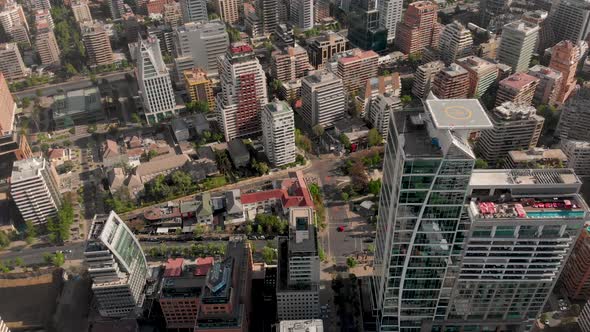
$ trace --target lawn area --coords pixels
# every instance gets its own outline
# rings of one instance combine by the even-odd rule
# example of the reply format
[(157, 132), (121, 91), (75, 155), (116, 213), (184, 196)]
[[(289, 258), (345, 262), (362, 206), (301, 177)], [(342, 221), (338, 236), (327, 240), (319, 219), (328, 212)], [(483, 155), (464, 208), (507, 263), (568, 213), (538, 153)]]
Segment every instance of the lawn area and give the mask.
[(208, 178), (202, 182), (203, 190), (209, 190), (217, 188), (223, 186), (227, 184), (227, 181), (224, 175), (219, 175), (219, 176)]

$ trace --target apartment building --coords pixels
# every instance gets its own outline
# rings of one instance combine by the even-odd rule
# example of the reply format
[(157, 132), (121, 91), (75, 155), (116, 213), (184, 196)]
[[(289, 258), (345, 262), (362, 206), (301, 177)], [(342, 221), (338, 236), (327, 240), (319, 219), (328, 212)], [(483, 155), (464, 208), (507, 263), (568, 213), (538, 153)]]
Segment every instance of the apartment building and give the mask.
[(355, 97), (357, 102), (361, 104), (361, 112), (360, 117), (366, 117), (368, 111), (373, 100), (380, 94), (390, 94), (397, 97), (401, 96), (401, 79), (399, 73), (395, 72), (390, 75), (386, 75), (375, 77), (368, 79), (365, 85), (360, 87), (357, 96)]
[(538, 78), (524, 73), (517, 73), (506, 78), (499, 82), (499, 87), (497, 92), (495, 105), (498, 106), (508, 101), (526, 106), (531, 105), (539, 80)]
[(412, 94), (419, 98), (426, 98), (430, 92), (435, 78), (438, 73), (445, 67), (444, 63), (441, 61), (434, 61), (418, 66), (418, 67), (415, 73), (412, 88)]
[(579, 89), (575, 95), (567, 101), (563, 108), (556, 132), (561, 140), (568, 139), (586, 141), (590, 141), (590, 131), (587, 129), (590, 128), (590, 110), (588, 106), (590, 102), (590, 88), (584, 87)]
[(240, 5), (240, 1), (236, 0), (214, 0), (213, 3), (216, 11), (219, 15), (222, 21), (230, 24), (234, 24), (238, 23), (239, 19)]
[(454, 62), (456, 59), (471, 55), (473, 44), (473, 39), (469, 30), (463, 25), (457, 21), (453, 21), (452, 23), (446, 25), (442, 31), (442, 32), (438, 46), (438, 51), (440, 55), (440, 60), (449, 65)]
[(87, 21), (92, 21), (92, 18), (87, 1), (85, 0), (78, 0), (71, 3), (71, 8), (76, 22), (81, 23)]
[(387, 44), (392, 44), (396, 37), (397, 26), (401, 21), (402, 19), (403, 1), (397, 0), (381, 0), (383, 1), (378, 1), (379, 23), (381, 27), (387, 30)]
[(525, 21), (520, 20), (504, 25), (502, 32), (500, 46), (498, 52), (498, 59), (500, 62), (511, 66), (514, 73), (525, 72), (528, 70), (531, 58), (536, 46), (539, 32), (539, 26)]
[(403, 20), (397, 27), (396, 38), (400, 51), (406, 54), (420, 54), (426, 47), (437, 46), (439, 42), (440, 27), (437, 21), (438, 4), (428, 1), (417, 1), (410, 4), (405, 12)]
[(175, 2), (171, 3), (165, 4), (164, 3), (163, 14), (162, 13), (164, 23), (173, 29), (183, 24), (183, 20), (182, 11), (180, 3)]
[(12, 172), (10, 180), (10, 194), (24, 220), (29, 220), (36, 224), (46, 223), (49, 218), (56, 216), (58, 208), (61, 206), (62, 200), (59, 190), (59, 180), (55, 170), (43, 157), (18, 160), (15, 161), (12, 168)]
[(82, 38), (87, 55), (87, 60), (90, 66), (93, 67), (112, 64), (114, 62), (114, 58), (109, 37), (103, 25), (97, 22), (86, 22), (81, 24)]
[(301, 94), (302, 106), (299, 111), (304, 121), (311, 127), (318, 125), (328, 128), (333, 126), (335, 122), (343, 118), (345, 110), (345, 99), (346, 97), (343, 85), (342, 79), (332, 73), (325, 71), (315, 71), (302, 79)]
[(365, 85), (369, 78), (377, 76), (379, 55), (373, 51), (363, 51), (359, 49), (353, 49), (338, 59), (337, 64), (337, 73), (342, 79), (344, 87), (349, 94), (356, 94), (361, 86)]
[(317, 37), (307, 41), (309, 55), (311, 64), (317, 69), (323, 69), (326, 63), (336, 54), (346, 51), (348, 42), (346, 38), (334, 32), (328, 31)]
[(30, 75), (31, 71), (30, 69), (26, 67), (22, 59), (20, 52), (16, 43), (5, 43), (0, 45), (0, 58), (4, 59), (0, 63), (0, 71), (7, 80), (11, 80), (20, 79)]
[(186, 70), (183, 72), (184, 80), (184, 84), (186, 88), (190, 101), (193, 102), (199, 101), (207, 103), (211, 112), (215, 109), (215, 98), (213, 94), (212, 85), (211, 81), (205, 71), (199, 68), (194, 68), (190, 70)]
[(502, 164), (504, 159), (508, 157), (508, 152), (515, 150), (527, 150), (536, 147), (539, 138), (544, 124), (544, 118), (536, 114), (536, 110), (534, 107), (510, 102), (506, 102), (492, 109), (488, 114), (494, 126), (493, 129), (483, 131), (477, 143), (476, 148), (482, 159), (486, 160), (489, 164)]
[(578, 175), (583, 176), (590, 176), (590, 142), (584, 141), (566, 139), (560, 142), (560, 146), (563, 151), (566, 155), (568, 160), (566, 165), (570, 168), (574, 169)]
[(475, 98), (481, 97), (496, 81), (498, 77), (498, 69), (496, 64), (484, 59), (474, 56), (469, 56), (457, 60), (457, 64), (458, 64), (469, 72), (469, 96)]
[(200, 21), (208, 21), (207, 4), (206, 0), (180, 0), (179, 2), (182, 15), (182, 21), (185, 23)]
[(305, 31), (313, 28), (315, 23), (314, 14), (314, 0), (290, 0), (290, 8), (289, 15), (291, 23), (296, 27)]
[(588, 2), (581, 0), (564, 0), (555, 4), (554, 8), (552, 8), (550, 18), (555, 36), (555, 41), (569, 40), (575, 42), (582, 40), (586, 40), (590, 31), (590, 5)]
[(308, 71), (312, 70), (313, 68), (310, 64), (308, 55), (305, 49), (295, 43), (295, 47), (288, 47), (282, 51), (277, 51), (273, 52), (271, 60), (271, 73), (272, 77), (283, 82), (288, 82), (292, 80), (298, 79), (306, 75)]
[(4, 29), (5, 33), (9, 35), (14, 43), (22, 43), (30, 46), (29, 28), (25, 14), (21, 5), (12, 0), (9, 0), (4, 3), (0, 12), (0, 24)]
[(48, 31), (41, 33), (37, 33), (35, 43), (36, 48), (40, 58), (43, 65), (51, 65), (60, 64), (60, 50), (55, 36), (53, 31)]
[(469, 74), (466, 69), (457, 64), (454, 63), (444, 68), (435, 75), (432, 87), (432, 93), (442, 99), (458, 99), (467, 98), (470, 86)]
[(576, 87), (576, 69), (581, 56), (581, 51), (578, 45), (568, 40), (566, 41), (562, 41), (552, 47), (551, 56), (551, 60), (548, 67), (561, 73), (562, 75), (561, 85), (557, 99), (558, 104), (566, 101)]
[(538, 78), (539, 82), (535, 90), (533, 98), (533, 104), (538, 106), (543, 104), (548, 105), (555, 105), (558, 99), (562, 86), (563, 75), (560, 71), (540, 65), (536, 65), (528, 69), (528, 75)]
[(389, 123), (392, 113), (402, 110), (402, 104), (399, 97), (388, 93), (378, 94), (370, 104), (370, 109), (368, 113), (368, 119), (374, 129), (375, 127), (383, 137), (387, 137), (389, 129)]
[(590, 298), (590, 262), (586, 259), (590, 253), (590, 230), (586, 227), (582, 228), (580, 236), (576, 240), (575, 245), (567, 262), (566, 263), (560, 278), (560, 282), (568, 297), (572, 300), (579, 300), (588, 301)]
[(294, 115), (293, 111), (289, 105), (283, 101), (275, 101), (265, 105), (261, 114), (262, 130), (262, 141), (267, 158), (274, 167), (278, 167), (294, 163), (296, 159), (295, 133)]

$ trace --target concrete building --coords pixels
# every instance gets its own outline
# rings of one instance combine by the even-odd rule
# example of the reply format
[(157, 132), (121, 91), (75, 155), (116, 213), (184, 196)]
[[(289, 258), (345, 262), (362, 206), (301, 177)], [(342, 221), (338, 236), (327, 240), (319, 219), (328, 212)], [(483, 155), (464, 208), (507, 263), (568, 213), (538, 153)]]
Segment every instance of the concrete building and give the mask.
[(163, 17), (164, 23), (168, 26), (173, 29), (182, 25), (183, 23), (183, 18), (182, 13), (181, 4), (177, 2), (171, 2), (173, 3), (164, 4), (163, 13)]
[(262, 26), (262, 30), (263, 34), (267, 36), (275, 32), (276, 28), (278, 24), (278, 0), (256, 0), (256, 14), (260, 19)]
[(561, 72), (557, 70), (540, 65), (536, 65), (528, 69), (528, 75), (538, 78), (539, 82), (536, 88), (533, 98), (533, 104), (538, 106), (543, 104), (550, 105), (555, 105), (557, 101), (562, 85), (562, 80), (563, 76)]
[(524, 169), (547, 168), (561, 168), (567, 166), (568, 159), (565, 153), (560, 149), (534, 148), (526, 150), (514, 150), (508, 152), (508, 157), (505, 164), (505, 168), (512, 169)]
[[(8, 327), (2, 319), (0, 316), (0, 332), (10, 332), (10, 331)], [(322, 331), (324, 330), (319, 330)]]
[(337, 65), (337, 73), (342, 79), (345, 90), (350, 94), (356, 94), (361, 86), (364, 86), (370, 78), (377, 76), (379, 55), (373, 51), (363, 51), (359, 49), (354, 49), (347, 52), (343, 56), (338, 58)]
[(89, 231), (84, 257), (92, 283), (92, 288), (100, 315), (104, 317), (120, 318), (140, 314), (145, 296), (144, 289), (148, 275), (148, 268), (146, 259), (140, 244), (133, 233), (113, 210), (109, 215), (95, 216)]
[(387, 93), (383, 94), (378, 94), (375, 99), (371, 102), (368, 114), (368, 119), (372, 126), (378, 130), (383, 137), (387, 137), (389, 128), (389, 122), (393, 112), (402, 111), (402, 103), (398, 96)]
[(549, 68), (553, 69), (561, 73), (562, 75), (561, 85), (557, 99), (558, 104), (566, 101), (576, 87), (576, 71), (579, 60), (580, 60), (581, 52), (578, 46), (570, 41), (562, 41), (552, 47), (551, 58)]
[[(123, 0), (107, 0), (108, 3), (112, 19), (115, 20), (121, 18), (126, 12), (125, 4)], [(147, 0), (143, 0), (144, 4), (148, 1)]]
[[(310, 29), (314, 27), (314, 0), (290, 0), (290, 20), (293, 25), (294, 26), (305, 31)], [(272, 1), (276, 3), (276, 0)]]
[(0, 71), (4, 76), (8, 80), (14, 80), (23, 78), (30, 75), (31, 71), (30, 69), (26, 67), (22, 59), (20, 52), (16, 43), (5, 43), (0, 45), (0, 57), (2, 60), (0, 63)]
[(476, 149), (481, 157), (490, 164), (502, 164), (507, 157), (509, 151), (518, 150), (527, 150), (536, 147), (539, 138), (544, 124), (544, 118), (536, 114), (536, 110), (534, 107), (510, 102), (506, 102), (489, 111), (489, 116), (494, 126), (493, 129), (483, 131), (477, 143)]
[(314, 212), (312, 208), (306, 207), (304, 208), (291, 208), (289, 212), (289, 236), (280, 238), (278, 249), (277, 298), (277, 316), (279, 321), (286, 320), (317, 319), (320, 315), (319, 306), (320, 261), (318, 254), (316, 230), (314, 224)]
[(54, 101), (52, 105), (53, 113), (53, 119), (56, 129), (70, 128), (76, 125), (94, 123), (104, 119), (103, 107), (102, 106), (100, 92), (97, 87), (91, 87), (86, 89), (68, 91), (67, 93), (54, 96)]
[(431, 91), (432, 85), (436, 76), (445, 66), (442, 61), (434, 61), (422, 65), (418, 67), (415, 73), (412, 88), (412, 94), (419, 98), (426, 98)]
[(192, 22), (176, 28), (174, 32), (175, 66), (179, 76), (185, 71), (194, 68), (202, 68), (210, 75), (216, 75), (219, 69), (217, 58), (225, 53), (229, 45), (229, 38), (224, 23), (218, 20), (214, 20), (207, 22)]
[(590, 253), (590, 231), (587, 227), (583, 227), (580, 235), (577, 239), (574, 247), (569, 258), (566, 263), (560, 278), (560, 282), (565, 292), (570, 300), (579, 300), (588, 301), (590, 298), (590, 262), (587, 258)]
[(261, 130), (260, 115), (261, 109), (268, 103), (267, 94), (266, 76), (259, 61), (256, 57), (253, 48), (245, 43), (234, 43), (228, 49), (225, 55), (219, 56), (219, 70), (221, 90), (216, 97), (216, 110), (218, 123), (224, 134), (226, 141), (230, 141), (235, 138), (258, 134)]
[(249, 332), (251, 305), (252, 256), (249, 244), (243, 238), (233, 236), (227, 244), (224, 260), (213, 264), (207, 277), (200, 299), (199, 309), (194, 327), (194, 331), (213, 332), (219, 332), (221, 326), (224, 331)]
[(39, 54), (39, 56), (43, 65), (51, 65), (60, 64), (60, 52), (58, 44), (53, 31), (49, 31), (42, 33), (37, 33), (35, 43), (36, 48)]
[(76, 21), (76, 22), (81, 23), (87, 21), (92, 21), (92, 17), (86, 0), (78, 0), (76, 1), (71, 3), (71, 6), (74, 17)]
[(393, 74), (375, 77), (368, 79), (365, 85), (360, 87), (357, 96), (355, 97), (357, 102), (361, 104), (361, 112), (360, 117), (366, 117), (367, 112), (370, 108), (370, 105), (379, 94), (389, 94), (398, 98), (401, 94), (401, 79), (399, 73), (395, 72)]
[(539, 32), (539, 27), (536, 25), (525, 21), (519, 20), (505, 25), (502, 30), (501, 41), (497, 57), (500, 62), (511, 66), (514, 73), (525, 72), (528, 70), (530, 61), (535, 48)]
[(179, 2), (181, 10), (183, 23), (186, 23), (200, 21), (208, 21), (208, 15), (207, 11), (206, 0), (180, 0)]
[(190, 70), (186, 70), (183, 72), (184, 80), (184, 84), (191, 102), (195, 102), (198, 101), (207, 103), (210, 111), (213, 111), (215, 108), (215, 99), (213, 94), (212, 85), (211, 81), (205, 71), (199, 68), (194, 68)]
[(55, 25), (49, 9), (42, 9), (44, 10), (39, 9), (34, 12), (34, 18), (37, 31), (37, 33), (41, 32), (43, 30), (53, 30), (55, 27)]
[(332, 73), (325, 71), (315, 71), (302, 79), (301, 93), (302, 105), (300, 113), (304, 121), (311, 127), (319, 124), (325, 128), (333, 127), (334, 123), (344, 117), (345, 101), (346, 96), (343, 85), (342, 79)]
[(297, 44), (296, 43), (294, 47), (288, 47), (282, 52), (277, 51), (273, 52), (271, 60), (271, 76), (275, 79), (279, 80), (282, 82), (287, 82), (298, 79), (306, 75), (308, 71), (313, 69), (309, 62), (309, 58), (306, 50)]
[(29, 220), (36, 224), (46, 223), (49, 218), (56, 216), (58, 208), (61, 206), (62, 200), (59, 190), (59, 180), (55, 170), (45, 159), (41, 158), (32, 158), (15, 161), (13, 165), (10, 186), (10, 194), (24, 220)]
[(136, 52), (136, 74), (144, 110), (144, 114), (149, 125), (150, 124), (156, 123), (166, 118), (170, 117), (176, 113), (176, 101), (169, 72), (163, 60), (160, 48), (159, 41), (156, 37), (150, 36), (144, 40), (140, 40)]
[(239, 9), (241, 2), (238, 0), (214, 0), (213, 2), (216, 12), (220, 15), (221, 20), (229, 24), (234, 24), (238, 23), (239, 19), (239, 13), (240, 9)]
[(469, 75), (469, 91), (468, 95), (473, 98), (479, 98), (495, 83), (498, 77), (498, 69), (496, 64), (481, 58), (474, 56), (470, 56), (456, 60), (458, 65), (467, 70)]
[(522, 15), (521, 20), (529, 22), (535, 24), (539, 26), (539, 37), (536, 44), (536, 53), (542, 54), (544, 50), (554, 45), (555, 43), (555, 35), (551, 21), (549, 18), (549, 13), (545, 10), (538, 9), (526, 12)]
[(90, 66), (93, 67), (112, 64), (114, 62), (114, 58), (109, 37), (103, 25), (97, 22), (86, 22), (81, 25), (82, 37), (87, 55), (87, 60)]
[(311, 320), (285, 320), (280, 322), (278, 328), (277, 332), (323, 332), (324, 330), (323, 325), (323, 321), (320, 319), (315, 319)]
[(454, 63), (444, 68), (435, 75), (432, 87), (432, 93), (442, 99), (458, 99), (467, 98), (469, 93), (470, 85), (469, 73), (466, 69), (457, 64)]
[(398, 46), (401, 51), (406, 54), (420, 54), (427, 47), (434, 47), (438, 45), (439, 39), (440, 28), (437, 22), (437, 16), (438, 4), (428, 1), (417, 1), (410, 4), (406, 11), (402, 22), (398, 24), (396, 36)]
[(15, 115), (17, 110), (17, 106), (13, 98), (3, 74), (0, 71), (0, 136), (5, 136), (11, 134), (15, 128)]
[[(376, 330), (420, 331), (422, 325), (439, 317), (444, 317), (453, 284), (454, 266), (460, 262), (463, 252), (451, 250), (457, 241), (455, 236), (463, 219), (461, 215), (467, 196), (468, 184), (476, 158), (468, 142), (468, 136), (474, 130), (490, 129), (492, 125), (483, 108), (477, 100), (444, 100), (430, 99), (425, 101), (425, 111), (416, 109), (394, 112), (387, 138), (383, 169), (384, 173), (379, 205), (380, 217), (377, 223), (375, 246), (374, 272), (371, 288), (377, 323)], [(468, 111), (471, 116), (467, 118), (444, 112), (449, 107), (460, 108)], [(419, 300), (424, 295), (436, 300), (432, 301)], [(410, 314), (412, 310), (419, 310), (420, 315)], [(462, 239), (459, 235), (458, 246)]]
[(347, 15), (349, 24), (347, 37), (353, 46), (366, 50), (371, 50), (377, 52), (385, 51), (387, 44), (387, 39), (388, 35), (387, 30), (380, 25), (379, 18), (379, 13), (376, 0), (351, 0), (350, 10)]
[(381, 27), (387, 30), (387, 40), (388, 44), (392, 44), (396, 37), (397, 26), (402, 19), (402, 15), (403, 1), (397, 0), (381, 0), (383, 1), (378, 1), (379, 23)]
[(274, 167), (278, 167), (289, 164), (294, 163), (296, 159), (295, 135), (294, 114), (290, 106), (285, 101), (275, 101), (265, 105), (261, 114), (262, 130), (262, 140), (265, 153), (269, 161)]
[(585, 141), (590, 141), (590, 131), (587, 129), (590, 128), (590, 110), (588, 106), (590, 102), (590, 88), (581, 88), (576, 94), (566, 102), (563, 108), (557, 129), (558, 137), (562, 140), (567, 139)]
[(497, 92), (495, 105), (498, 106), (508, 101), (526, 106), (531, 105), (539, 80), (535, 77), (524, 73), (516, 73), (501, 81)]
[(160, 286), (158, 301), (165, 319), (167, 329), (193, 329), (196, 320), (200, 302), (200, 297), (206, 284), (207, 275), (214, 263), (213, 257), (198, 257), (194, 262), (184, 258), (168, 259)]
[(581, 0), (564, 0), (556, 3), (551, 9), (551, 13), (550, 18), (555, 36), (555, 41), (569, 40), (575, 42), (582, 40), (586, 40), (590, 31), (590, 5), (588, 2)]
[(586, 177), (590, 175), (590, 142), (586, 141), (572, 140), (567, 139), (560, 142), (560, 146), (563, 151), (566, 155), (568, 160), (567, 163), (567, 167), (574, 169), (578, 175)]
[(446, 25), (442, 31), (442, 32), (438, 46), (438, 50), (440, 54), (440, 58), (447, 66), (456, 61), (456, 59), (465, 57), (471, 55), (473, 44), (473, 39), (469, 30), (463, 25), (457, 21), (453, 21), (452, 23)]
[(479, 3), (480, 20), (479, 25), (484, 28), (493, 27), (493, 22), (496, 17), (500, 16), (509, 12), (509, 9), (512, 2), (511, 0), (484, 0)]
[(590, 302), (586, 302), (584, 306), (583, 306), (577, 321), (580, 328), (582, 332), (586, 332), (590, 331)]
[(316, 0), (314, 3), (314, 20), (316, 24), (320, 24), (331, 18), (330, 13), (330, 2), (326, 0)]
[(307, 41), (309, 55), (311, 64), (317, 69), (323, 69), (326, 63), (336, 54), (346, 51), (348, 42), (346, 38), (334, 32), (325, 32), (318, 37), (312, 39)]
[(14, 43), (22, 43), (30, 46), (29, 27), (22, 6), (15, 1), (11, 0), (7, 0), (0, 11), (0, 24), (4, 29), (5, 33), (9, 35)]

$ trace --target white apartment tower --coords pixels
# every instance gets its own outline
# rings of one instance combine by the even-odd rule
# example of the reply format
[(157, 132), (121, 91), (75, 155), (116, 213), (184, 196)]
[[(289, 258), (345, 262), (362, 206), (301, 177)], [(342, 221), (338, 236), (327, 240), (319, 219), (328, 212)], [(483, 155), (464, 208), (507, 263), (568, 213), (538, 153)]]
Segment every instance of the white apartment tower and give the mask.
[(262, 33), (267, 36), (275, 32), (278, 24), (278, 14), (279, 16), (278, 7), (278, 0), (256, 0), (256, 14), (260, 20), (260, 22), (262, 25)]
[(301, 93), (302, 105), (300, 112), (303, 119), (311, 128), (318, 124), (326, 128), (332, 127), (334, 123), (344, 117), (345, 109), (345, 94), (342, 79), (330, 72), (324, 71), (315, 71), (302, 79)]
[(0, 72), (2, 72), (4, 76), (7, 80), (11, 80), (23, 78), (30, 74), (30, 69), (26, 67), (22, 59), (20, 52), (16, 43), (6, 43), (4, 44), (0, 44), (0, 59), (3, 59), (0, 62)]
[(31, 158), (20, 160), (14, 162), (11, 177), (11, 187), (10, 192), (13, 199), (24, 220), (30, 220), (35, 224), (39, 224), (47, 222), (49, 218), (55, 216), (59, 207), (61, 206), (61, 197), (59, 191), (59, 181), (55, 170), (44, 158)]
[(52, 30), (44, 32), (38, 32), (36, 36), (35, 44), (42, 64), (45, 65), (60, 64), (60, 50), (56, 40), (56, 38)]
[(576, 42), (582, 40), (586, 40), (590, 31), (590, 5), (587, 1), (581, 0), (563, 0), (556, 3), (555, 2), (551, 8), (551, 23), (555, 36), (555, 41), (569, 40), (575, 43)]
[(368, 119), (372, 126), (378, 130), (383, 137), (387, 137), (389, 128), (389, 122), (392, 116), (391, 114), (394, 112), (401, 111), (402, 107), (401, 101), (399, 97), (388, 93), (377, 95), (370, 105), (370, 111), (369, 109)]
[(294, 113), (290, 106), (284, 101), (274, 101), (264, 106), (261, 117), (263, 138), (262, 139), (265, 152), (270, 162), (275, 168), (295, 162), (296, 156), (295, 138), (294, 131)]
[(86, 0), (80, 0), (72, 3), (71, 6), (76, 22), (81, 23), (85, 21), (92, 21), (92, 17)]
[(505, 25), (502, 31), (501, 40), (497, 58), (499, 62), (506, 64), (512, 67), (513, 73), (524, 72), (528, 70), (529, 65), (539, 34), (539, 26), (529, 22), (519, 20)]
[(154, 36), (150, 36), (146, 39), (139, 40), (136, 52), (136, 75), (138, 82), (144, 109), (144, 113), (148, 124), (156, 123), (175, 114), (176, 108), (176, 104), (175, 97), (169, 72), (162, 58), (158, 39)]
[(384, 28), (388, 30), (387, 40), (388, 44), (393, 43), (396, 36), (397, 24), (401, 22), (402, 16), (403, 0), (382, 0), (378, 1), (379, 21), (379, 25)]
[(219, 76), (221, 91), (216, 97), (216, 110), (218, 122), (228, 142), (235, 138), (253, 135), (260, 133), (261, 129), (260, 114), (264, 105), (268, 103), (267, 94), (266, 77), (261, 65), (255, 55), (253, 48), (245, 43), (234, 43), (228, 49), (225, 55), (219, 56)]
[(96, 299), (100, 315), (104, 317), (120, 318), (139, 313), (145, 297), (143, 290), (145, 286), (148, 273), (147, 262), (140, 244), (131, 231), (113, 210), (108, 216), (95, 216), (89, 232), (84, 255), (89, 274), (92, 280), (92, 290)]
[(176, 70), (180, 80), (184, 70), (189, 70), (195, 68), (202, 68), (210, 75), (217, 75), (218, 67), (217, 58), (225, 53), (229, 45), (229, 38), (224, 24), (220, 19), (207, 22), (191, 22), (178, 27), (174, 31), (174, 42), (176, 55), (175, 64)]
[(10, 0), (4, 4), (4, 6), (0, 12), (0, 23), (4, 29), (5, 32), (10, 35), (15, 43), (22, 43), (30, 45), (29, 28), (22, 6), (14, 1)]
[(412, 94), (419, 98), (426, 98), (430, 92), (433, 85), (434, 80), (436, 76), (445, 66), (442, 61), (434, 61), (422, 65), (418, 67), (414, 76), (412, 88)]
[(440, 59), (447, 65), (449, 65), (457, 59), (470, 55), (472, 50), (473, 43), (473, 39), (470, 31), (457, 21), (453, 21), (453, 22), (445, 26), (441, 35), (439, 43), (439, 47)]
[(293, 25), (303, 30), (308, 30), (314, 27), (314, 0), (290, 0), (290, 19)]
[(198, 21), (208, 21), (208, 15), (207, 11), (206, 0), (180, 0), (180, 4), (182, 15), (183, 22), (186, 23)]

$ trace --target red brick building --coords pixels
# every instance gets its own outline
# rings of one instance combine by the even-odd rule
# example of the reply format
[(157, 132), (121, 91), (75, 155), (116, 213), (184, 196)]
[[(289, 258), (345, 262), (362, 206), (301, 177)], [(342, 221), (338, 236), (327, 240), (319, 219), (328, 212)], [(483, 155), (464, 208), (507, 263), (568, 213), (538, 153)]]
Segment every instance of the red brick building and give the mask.
[(539, 79), (533, 76), (523, 73), (516, 73), (500, 81), (496, 99), (495, 106), (498, 106), (507, 101), (509, 101), (521, 105), (531, 105), (534, 94), (539, 81)]
[(440, 36), (441, 27), (437, 20), (437, 14), (438, 6), (436, 3), (428, 1), (418, 1), (410, 4), (407, 9), (404, 16), (403, 21), (398, 24), (396, 38), (397, 43), (401, 51), (406, 54), (421, 54), (423, 49), (430, 46), (437, 47)]

